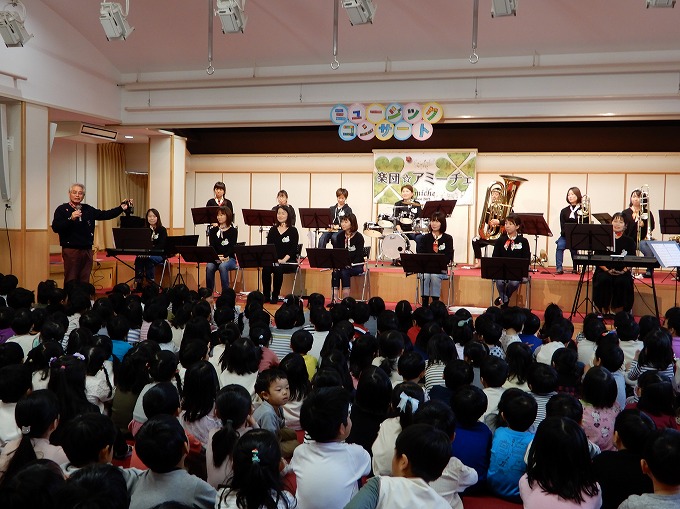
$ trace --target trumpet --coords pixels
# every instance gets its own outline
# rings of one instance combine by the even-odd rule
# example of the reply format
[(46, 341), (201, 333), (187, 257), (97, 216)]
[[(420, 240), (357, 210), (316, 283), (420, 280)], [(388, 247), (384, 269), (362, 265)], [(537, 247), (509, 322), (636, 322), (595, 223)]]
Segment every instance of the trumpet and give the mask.
[(583, 195), (580, 209), (576, 212), (577, 216), (577, 224), (591, 224), (591, 212), (590, 197), (587, 195)]

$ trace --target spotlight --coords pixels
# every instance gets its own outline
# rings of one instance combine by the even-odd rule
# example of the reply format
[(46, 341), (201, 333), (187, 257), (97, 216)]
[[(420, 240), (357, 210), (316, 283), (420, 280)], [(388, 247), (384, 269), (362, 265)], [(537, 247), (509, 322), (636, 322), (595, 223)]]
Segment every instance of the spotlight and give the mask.
[(495, 17), (516, 16), (517, 0), (492, 0), (491, 16)]
[(373, 0), (343, 0), (342, 4), (347, 13), (352, 25), (358, 25), (372, 23), (377, 7), (373, 4)]
[[(26, 11), (25, 7), (20, 0), (12, 0), (5, 5), (5, 10), (0, 11), (0, 34), (4, 42), (7, 47), (20, 47), (34, 36), (28, 33), (24, 26)], [(14, 10), (6, 10), (7, 7), (12, 7)]]
[(216, 15), (219, 16), (223, 33), (243, 33), (247, 20), (247, 16), (244, 11), (245, 5), (245, 0), (217, 0), (217, 6)]
[(651, 7), (656, 8), (674, 8), (676, 0), (646, 0), (646, 7), (649, 8)]
[(130, 26), (126, 19), (129, 11), (129, 0), (126, 0), (126, 8), (124, 13), (120, 3), (110, 2), (103, 1), (100, 6), (100, 15), (99, 19), (108, 40), (125, 40), (132, 32), (135, 28)]

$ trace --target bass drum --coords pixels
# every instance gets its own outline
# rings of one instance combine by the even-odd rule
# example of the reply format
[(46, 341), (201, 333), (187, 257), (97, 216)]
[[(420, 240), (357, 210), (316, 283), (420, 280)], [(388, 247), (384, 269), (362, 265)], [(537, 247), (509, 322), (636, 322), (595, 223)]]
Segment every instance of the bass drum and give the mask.
[(406, 235), (394, 233), (385, 236), (381, 239), (380, 246), (380, 253), (383, 259), (398, 260), (402, 252), (411, 253), (415, 253), (416, 245), (415, 241), (410, 240)]
[(369, 237), (376, 238), (381, 238), (383, 235), (383, 228), (376, 223), (370, 222), (366, 222), (363, 226), (363, 234)]

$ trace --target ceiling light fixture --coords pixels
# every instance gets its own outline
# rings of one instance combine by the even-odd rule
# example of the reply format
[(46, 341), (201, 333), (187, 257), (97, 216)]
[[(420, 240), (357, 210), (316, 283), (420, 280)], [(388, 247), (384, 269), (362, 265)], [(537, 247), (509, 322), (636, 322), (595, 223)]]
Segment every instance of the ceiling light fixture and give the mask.
[(223, 33), (243, 33), (247, 20), (247, 16), (244, 10), (246, 0), (217, 0), (217, 9), (215, 13), (220, 19)]
[[(20, 0), (10, 0), (4, 7), (0, 14), (0, 34), (4, 42), (7, 47), (20, 47), (34, 36), (28, 33), (24, 26), (24, 22), (26, 15), (26, 8)], [(9, 6), (13, 9), (8, 9)]]
[(676, 0), (646, 0), (646, 7), (649, 8), (651, 7), (656, 8), (674, 8)]
[(495, 18), (495, 17), (516, 16), (517, 0), (492, 0), (491, 16)]
[(352, 25), (358, 25), (372, 23), (377, 7), (374, 5), (373, 0), (342, 0), (343, 7), (346, 11)]
[(100, 6), (100, 15), (99, 19), (108, 40), (125, 40), (134, 31), (134, 27), (130, 26), (126, 19), (129, 11), (129, 0), (126, 0), (126, 8), (124, 12), (120, 3), (103, 1)]

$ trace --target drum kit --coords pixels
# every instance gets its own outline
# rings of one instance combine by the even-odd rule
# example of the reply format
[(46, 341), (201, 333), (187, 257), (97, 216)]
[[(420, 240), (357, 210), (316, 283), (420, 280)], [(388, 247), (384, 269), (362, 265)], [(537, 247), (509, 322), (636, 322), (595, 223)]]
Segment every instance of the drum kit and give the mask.
[(402, 252), (409, 253), (415, 253), (416, 249), (416, 242), (408, 238), (408, 236), (396, 229), (397, 224), (401, 225), (402, 229), (407, 229), (414, 232), (420, 233), (424, 233), (428, 231), (429, 219), (417, 218), (411, 213), (407, 211), (401, 211), (399, 216), (391, 216), (388, 214), (379, 215), (376, 222), (365, 222), (363, 226), (363, 234), (369, 237), (379, 239), (379, 259), (386, 260), (398, 260)]

